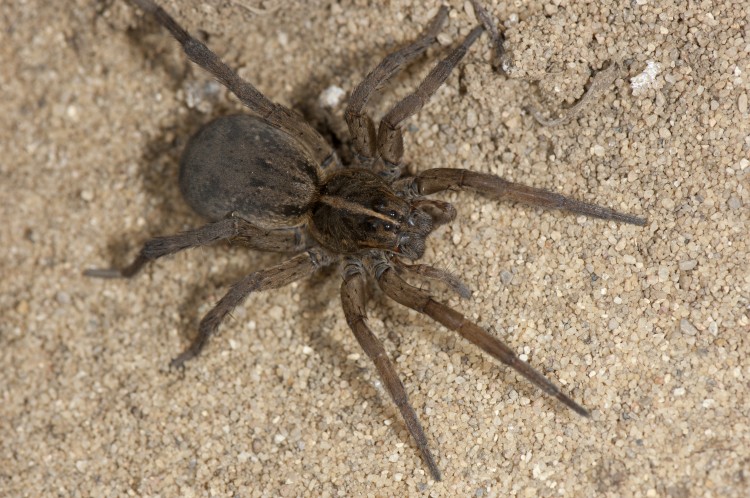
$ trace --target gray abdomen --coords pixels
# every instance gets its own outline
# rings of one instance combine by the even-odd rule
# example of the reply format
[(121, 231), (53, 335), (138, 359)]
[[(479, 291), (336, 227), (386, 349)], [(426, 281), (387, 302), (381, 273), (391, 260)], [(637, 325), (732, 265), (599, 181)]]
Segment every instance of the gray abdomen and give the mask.
[(305, 215), (318, 192), (319, 167), (301, 145), (287, 134), (269, 125), (259, 118), (247, 115), (231, 115), (218, 118), (205, 125), (189, 140), (180, 162), (179, 182), (182, 193), (190, 206), (198, 213), (211, 220), (218, 220), (232, 212), (261, 227), (274, 228), (298, 225), (304, 221)]

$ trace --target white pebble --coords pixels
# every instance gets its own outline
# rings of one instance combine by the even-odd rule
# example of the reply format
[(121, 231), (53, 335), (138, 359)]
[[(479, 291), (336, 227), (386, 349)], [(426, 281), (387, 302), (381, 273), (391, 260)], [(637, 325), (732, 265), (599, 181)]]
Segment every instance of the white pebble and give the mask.
[(323, 91), (320, 95), (318, 101), (320, 106), (326, 108), (334, 108), (338, 106), (341, 102), (345, 93), (343, 89), (337, 86), (333, 85)]

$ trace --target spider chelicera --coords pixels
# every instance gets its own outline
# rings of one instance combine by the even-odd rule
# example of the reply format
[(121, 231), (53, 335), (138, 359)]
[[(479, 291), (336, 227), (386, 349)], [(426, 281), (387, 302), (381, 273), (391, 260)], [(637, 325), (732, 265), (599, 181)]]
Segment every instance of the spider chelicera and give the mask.
[(469, 294), (465, 286), (448, 272), (428, 265), (405, 263), (422, 258), (427, 238), (436, 227), (452, 221), (457, 213), (451, 204), (426, 197), (449, 189), (471, 189), (487, 196), (644, 226), (646, 220), (555, 193), (510, 182), (496, 176), (462, 169), (437, 168), (410, 175), (404, 171), (401, 125), (427, 103), (485, 29), (500, 50), (501, 38), (478, 1), (472, 1), (481, 22), (428, 75), (414, 91), (395, 105), (376, 126), (364, 109), (373, 92), (427, 49), (434, 41), (448, 13), (442, 6), (416, 41), (386, 56), (352, 92), (345, 113), (354, 152), (352, 164), (343, 164), (337, 153), (318, 132), (291, 110), (273, 102), (248, 83), (151, 0), (132, 0), (140, 9), (154, 17), (181, 44), (189, 59), (210, 73), (238, 97), (254, 115), (230, 115), (213, 120), (192, 137), (181, 159), (179, 180), (182, 193), (192, 208), (211, 222), (197, 229), (147, 241), (133, 263), (122, 269), (87, 269), (87, 276), (109, 278), (134, 276), (147, 262), (179, 251), (226, 240), (256, 249), (299, 254), (271, 268), (253, 272), (234, 284), (200, 322), (198, 334), (188, 349), (170, 362), (177, 368), (200, 353), (230, 311), (243, 302), (250, 293), (282, 287), (307, 276), (324, 266), (339, 265), (342, 274), (341, 301), (346, 320), (363, 350), (370, 357), (436, 481), (441, 477), (423, 430), (394, 367), (383, 346), (367, 325), (365, 285), (372, 278), (388, 297), (435, 320), (525, 376), (531, 383), (584, 417), (589, 413), (490, 333), (422, 290), (407, 283), (400, 275), (410, 273), (444, 282), (465, 297)]

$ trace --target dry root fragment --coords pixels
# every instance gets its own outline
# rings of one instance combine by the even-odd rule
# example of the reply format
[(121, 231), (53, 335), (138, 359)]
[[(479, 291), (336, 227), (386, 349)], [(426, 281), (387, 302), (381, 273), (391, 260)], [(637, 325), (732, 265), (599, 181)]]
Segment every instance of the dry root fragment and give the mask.
[(528, 110), (532, 115), (541, 125), (551, 127), (566, 123), (575, 117), (597, 97), (614, 82), (618, 75), (620, 66), (616, 61), (612, 61), (608, 67), (600, 71), (595, 75), (589, 88), (581, 98), (575, 104), (568, 108), (562, 110), (557, 118), (547, 118), (542, 115), (539, 110), (533, 107), (529, 107)]

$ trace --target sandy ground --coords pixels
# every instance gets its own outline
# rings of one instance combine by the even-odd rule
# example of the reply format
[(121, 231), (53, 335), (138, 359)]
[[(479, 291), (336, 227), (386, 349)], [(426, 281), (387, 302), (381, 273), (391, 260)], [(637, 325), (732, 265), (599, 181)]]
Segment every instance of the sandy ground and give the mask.
[[(509, 77), (491, 71), (488, 40), (481, 38), (429, 106), (407, 124), (406, 151), (412, 170), (454, 166), (489, 172), (650, 218), (643, 228), (490, 201), (470, 193), (449, 193), (440, 198), (456, 203), (459, 219), (434, 233), (424, 260), (455, 272), (475, 291), (464, 301), (435, 283), (423, 285), (498, 336), (592, 411), (591, 421), (576, 416), (454, 334), (372, 291), (370, 321), (398, 368), (445, 478), (433, 483), (396, 410), (347, 327), (339, 303), (338, 271), (248, 299), (184, 373), (168, 370), (168, 361), (186, 346), (200, 318), (242, 274), (280, 262), (281, 256), (222, 246), (189, 252), (153, 264), (131, 281), (84, 279), (82, 269), (128, 263), (145, 239), (200, 225), (176, 189), (177, 160), (187, 137), (211, 117), (239, 109), (237, 101), (186, 60), (172, 39), (123, 1), (65, 2), (11, 0), (0, 5), (3, 42), (0, 46), (1, 241), (0, 262), (0, 494), (7, 496), (590, 496), (747, 496), (750, 491), (750, 343), (748, 245), (750, 148), (748, 2), (493, 2), (486, 2), (493, 17), (503, 21), (507, 36)], [(330, 124), (346, 139), (342, 116), (346, 100), (324, 110), (317, 97), (332, 85), (349, 92), (385, 54), (414, 36), (436, 10), (438, 2), (310, 1), (303, 8), (289, 1), (169, 1), (165, 6), (271, 98)], [(435, 48), (388, 87), (372, 107), (376, 118), (413, 87), (443, 52), (477, 23), (464, 2), (452, 1), (449, 21)], [(595, 74), (613, 61), (620, 61), (619, 73), (603, 94), (569, 122), (546, 128), (527, 111), (535, 105), (554, 118), (579, 99)]]

